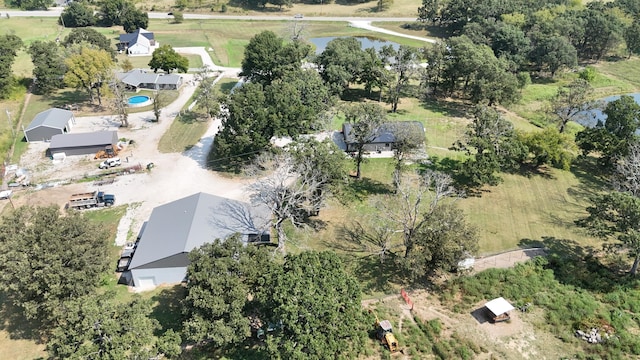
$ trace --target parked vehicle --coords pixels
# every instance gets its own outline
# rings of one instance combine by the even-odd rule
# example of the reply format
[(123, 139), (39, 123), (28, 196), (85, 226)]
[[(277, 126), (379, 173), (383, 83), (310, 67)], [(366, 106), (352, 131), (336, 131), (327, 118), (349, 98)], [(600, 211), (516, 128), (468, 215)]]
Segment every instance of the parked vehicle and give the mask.
[(100, 169), (105, 169), (121, 165), (121, 160), (118, 158), (111, 158), (106, 160), (105, 160), (100, 163), (99, 166)]
[(10, 198), (12, 194), (12, 190), (3, 190), (5, 191), (0, 191), (0, 200), (4, 199), (8, 199)]
[(116, 272), (123, 272), (127, 270), (130, 263), (132, 259), (131, 256), (127, 256), (129, 257), (121, 257), (118, 262)]
[(106, 206), (108, 207), (113, 205), (115, 202), (115, 195), (110, 194), (106, 194), (100, 191), (96, 191), (92, 192), (75, 194), (71, 195), (68, 205), (69, 208), (79, 209)]

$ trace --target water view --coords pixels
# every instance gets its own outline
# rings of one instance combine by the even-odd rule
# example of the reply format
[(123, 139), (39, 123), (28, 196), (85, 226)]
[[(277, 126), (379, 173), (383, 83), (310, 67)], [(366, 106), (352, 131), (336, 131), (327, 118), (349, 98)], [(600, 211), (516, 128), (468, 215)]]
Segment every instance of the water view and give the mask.
[[(577, 121), (579, 123), (584, 126), (589, 127), (593, 127), (600, 121), (605, 122), (607, 117), (602, 110), (606, 107), (606, 103), (617, 100), (623, 95), (616, 95), (605, 98), (598, 100), (603, 102), (602, 109), (595, 109), (586, 113), (582, 118)], [(633, 93), (629, 94), (624, 94), (634, 98), (635, 102), (640, 104), (640, 93)]]
[[(391, 45), (396, 51), (399, 47), (399, 44), (394, 42), (378, 39), (374, 39), (366, 37), (355, 37), (361, 44), (362, 48), (364, 49), (373, 47), (378, 52), (383, 46), (387, 45)], [(315, 54), (319, 54), (324, 51), (328, 43), (332, 40), (338, 37), (319, 37), (317, 38), (309, 38), (310, 42), (316, 46)]]

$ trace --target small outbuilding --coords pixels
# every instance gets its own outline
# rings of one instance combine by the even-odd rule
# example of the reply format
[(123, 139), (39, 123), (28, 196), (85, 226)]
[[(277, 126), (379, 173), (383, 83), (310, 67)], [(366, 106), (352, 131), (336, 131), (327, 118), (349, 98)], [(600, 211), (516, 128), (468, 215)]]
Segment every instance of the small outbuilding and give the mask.
[(508, 312), (515, 309), (511, 304), (502, 297), (500, 297), (490, 301), (485, 304), (485, 308), (489, 311), (489, 319), (494, 323), (499, 322), (506, 321), (510, 319)]
[(25, 138), (27, 142), (42, 141), (49, 141), (55, 135), (69, 133), (75, 123), (75, 118), (73, 112), (66, 110), (56, 108), (52, 108), (45, 111), (38, 113), (27, 127), (23, 130)]
[(116, 131), (97, 131), (97, 132), (70, 134), (62, 134), (53, 136), (48, 150), (48, 155), (53, 156), (58, 153), (65, 153), (66, 156), (77, 155), (83, 155), (94, 154), (101, 150), (103, 150), (108, 146), (115, 148), (118, 143), (118, 135)]

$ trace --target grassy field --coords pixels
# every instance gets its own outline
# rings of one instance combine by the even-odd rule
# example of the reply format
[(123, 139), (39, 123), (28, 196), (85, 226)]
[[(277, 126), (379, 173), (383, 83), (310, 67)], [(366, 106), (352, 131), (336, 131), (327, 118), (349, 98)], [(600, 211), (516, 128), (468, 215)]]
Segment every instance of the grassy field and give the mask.
[[(123, 59), (127, 59), (132, 63), (133, 68), (137, 68), (148, 69), (149, 67), (148, 65), (152, 57), (150, 56), (127, 56), (123, 54), (119, 54), (117, 57), (119, 66), (125, 60)], [(189, 68), (201, 68), (203, 63), (201, 57), (197, 55), (191, 54), (180, 54), (187, 58), (189, 62)]]

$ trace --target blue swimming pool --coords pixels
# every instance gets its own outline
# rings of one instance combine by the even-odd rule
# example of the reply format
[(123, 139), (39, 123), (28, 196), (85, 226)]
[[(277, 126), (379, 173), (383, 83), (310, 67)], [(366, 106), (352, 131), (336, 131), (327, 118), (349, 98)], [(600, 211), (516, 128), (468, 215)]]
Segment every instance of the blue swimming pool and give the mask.
[(133, 96), (128, 99), (128, 105), (132, 107), (146, 106), (147, 105), (151, 102), (151, 100), (149, 96), (141, 95), (135, 95), (137, 96)]

